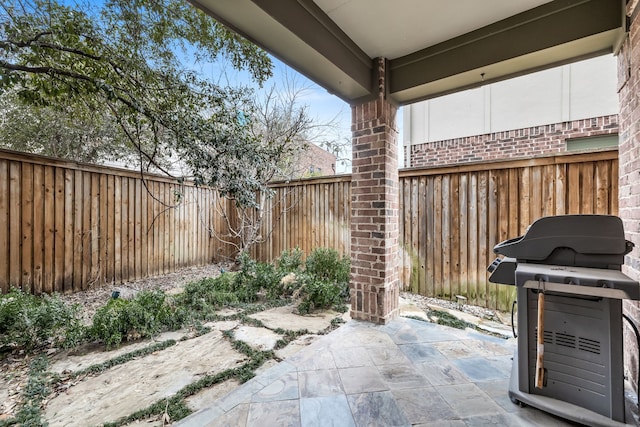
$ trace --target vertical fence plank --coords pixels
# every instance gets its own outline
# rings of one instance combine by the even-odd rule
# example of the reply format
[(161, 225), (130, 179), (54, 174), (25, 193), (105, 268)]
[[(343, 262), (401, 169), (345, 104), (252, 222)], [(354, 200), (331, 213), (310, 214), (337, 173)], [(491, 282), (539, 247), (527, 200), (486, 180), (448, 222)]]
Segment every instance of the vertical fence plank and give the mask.
[(136, 250), (135, 241), (135, 228), (136, 224), (135, 219), (135, 209), (137, 201), (135, 191), (135, 183), (136, 179), (132, 178), (128, 178), (126, 184), (128, 188), (129, 201), (128, 206), (128, 220), (127, 227), (128, 225), (127, 240), (127, 264), (128, 268), (127, 281), (135, 280), (136, 274), (135, 254)]
[(468, 301), (473, 304), (478, 304), (478, 274), (477, 270), (478, 260), (478, 184), (477, 173), (471, 173), (469, 177), (468, 212), (468, 239), (469, 243), (468, 252), (468, 284), (467, 291)]
[(477, 242), (478, 246), (477, 267), (477, 284), (478, 292), (476, 304), (490, 307), (490, 298), (488, 294), (488, 288), (486, 268), (489, 262), (487, 244), (488, 246), (488, 171), (483, 171), (478, 174), (478, 191), (477, 195), (478, 211), (478, 235)]
[(22, 231), (22, 281), (21, 286), (23, 291), (27, 293), (33, 292), (33, 242), (34, 238), (33, 225), (33, 164), (23, 163), (22, 168), (22, 186), (21, 190), (22, 200), (21, 210), (22, 214), (22, 223), (21, 227)]
[(468, 295), (469, 271), (469, 253), (470, 249), (469, 244), (469, 229), (468, 206), (469, 208), (468, 197), (469, 192), (468, 185), (468, 174), (460, 174), (459, 195), (459, 210), (460, 248), (459, 260), (460, 264), (460, 288), (459, 292), (464, 296)]
[(523, 233), (531, 222), (530, 214), (531, 210), (530, 205), (530, 196), (531, 192), (530, 185), (530, 168), (519, 168), (519, 198), (519, 213), (518, 217), (520, 222), (519, 229)]
[(610, 189), (611, 186), (610, 181), (610, 163), (605, 161), (599, 161), (594, 163), (596, 168), (595, 177), (595, 214), (606, 214), (609, 212), (610, 204), (609, 197), (611, 192)]
[(130, 276), (129, 271), (129, 244), (130, 240), (129, 233), (129, 226), (130, 222), (129, 215), (129, 208), (131, 201), (129, 192), (128, 179), (127, 177), (122, 177), (120, 181), (120, 192), (121, 204), (120, 219), (121, 217), (120, 226), (120, 243), (121, 281), (128, 281)]
[(91, 263), (89, 271), (89, 285), (92, 286), (101, 285), (100, 268), (99, 262), (100, 258), (100, 176), (92, 172), (90, 176), (91, 184), (91, 188), (90, 192), (91, 196), (90, 235), (90, 251)]
[(433, 295), (433, 289), (429, 287), (432, 285), (434, 269), (429, 267), (433, 265), (433, 236), (432, 234), (434, 217), (433, 206), (433, 177), (420, 177), (419, 182), (419, 189), (418, 222), (418, 243), (419, 250), (418, 254), (421, 263), (419, 272), (418, 285), (419, 292)]
[(431, 247), (431, 255), (428, 259), (433, 264), (433, 276), (431, 276), (431, 282), (429, 285), (436, 296), (443, 297), (444, 291), (442, 286), (443, 280), (442, 268), (443, 264), (442, 243), (443, 239), (442, 230), (443, 211), (442, 204), (442, 176), (438, 176), (429, 181), (434, 184), (432, 192), (433, 208), (430, 216), (432, 219), (432, 226), (428, 231), (431, 236), (430, 249)]
[(33, 230), (32, 234), (33, 238), (33, 274), (32, 278), (33, 288), (33, 293), (37, 295), (41, 294), (43, 290), (44, 238), (45, 240), (44, 223), (44, 169), (42, 165), (35, 164), (33, 170)]
[(73, 204), (73, 287), (73, 291), (76, 292), (82, 289), (82, 269), (84, 257), (83, 256), (83, 203), (83, 172), (77, 169), (74, 173)]
[[(511, 194), (513, 190), (509, 177), (509, 171), (501, 170), (496, 172), (497, 177), (496, 186), (497, 196), (498, 200), (497, 217), (498, 224), (497, 229), (498, 234), (494, 245), (498, 243), (506, 240), (512, 236), (510, 233), (510, 223), (514, 219), (509, 217), (510, 213), (510, 204)], [(511, 290), (514, 287), (503, 285), (497, 285), (496, 290), (498, 293), (498, 307), (504, 308), (509, 307), (513, 298)]]
[(55, 219), (56, 210), (55, 197), (56, 193), (55, 182), (55, 169), (51, 166), (44, 166), (44, 225), (43, 272), (42, 284), (43, 286), (42, 291), (49, 294), (53, 292), (55, 288), (54, 278), (55, 264), (54, 250), (56, 237), (56, 217)]
[(530, 195), (528, 203), (529, 209), (529, 217), (531, 222), (532, 222), (541, 217), (543, 209), (542, 204), (543, 197), (542, 196), (542, 172), (541, 167), (533, 167), (529, 168), (529, 194)]
[(594, 213), (594, 162), (585, 162), (580, 165), (580, 188), (582, 188), (581, 195), (581, 201), (580, 212), (586, 214), (590, 214)]
[(114, 260), (114, 279), (117, 284), (123, 281), (122, 249), (123, 243), (123, 230), (125, 222), (123, 217), (124, 207), (127, 202), (123, 200), (122, 187), (122, 180), (127, 178), (116, 176), (114, 180)]
[[(170, 206), (167, 183), (161, 182), (159, 188), (158, 195), (160, 202), (158, 217), (159, 225), (159, 237), (161, 245), (160, 253), (161, 275), (170, 272), (168, 247), (169, 241), (168, 211)], [(201, 204), (201, 189), (197, 188), (198, 198), (196, 208), (196, 222), (194, 225), (198, 231), (202, 229)], [(202, 242), (203, 238), (202, 233), (197, 231), (197, 252), (195, 260), (197, 266), (201, 263), (202, 250)]]
[(619, 160), (617, 157), (611, 161), (611, 172), (613, 175), (610, 180), (611, 184), (611, 193), (609, 198), (611, 203), (610, 210), (610, 214), (617, 214), (619, 206), (619, 194), (618, 175), (617, 173), (619, 165)]
[[(491, 262), (492, 257), (491, 253), (493, 248), (498, 241), (500, 223), (499, 222), (499, 211), (500, 207), (498, 194), (499, 174), (494, 171), (489, 171), (488, 175), (487, 202), (488, 200), (487, 234), (487, 246), (486, 250), (487, 254), (485, 258), (487, 265)], [(500, 297), (497, 285), (487, 281), (488, 306), (495, 309), (500, 303)]]
[(7, 293), (10, 287), (9, 270), (10, 251), (9, 238), (10, 229), (9, 202), (9, 162), (0, 158), (0, 254), (4, 254), (0, 259), (0, 294)]
[(581, 200), (580, 196), (581, 192), (580, 185), (580, 164), (567, 164), (567, 187), (568, 191), (567, 198), (567, 207), (566, 214), (576, 214), (580, 213)]
[(402, 290), (410, 290), (410, 275), (412, 263), (411, 250), (410, 246), (411, 242), (411, 237), (410, 232), (411, 228), (410, 203), (410, 180), (402, 180), (399, 184), (400, 191), (399, 210), (401, 217), (401, 223), (399, 227), (399, 231), (402, 254), (401, 264), (399, 267), (400, 271), (401, 285)]
[(116, 207), (117, 202), (115, 198), (116, 196), (116, 182), (114, 174), (107, 177), (107, 208), (106, 212), (107, 218), (107, 239), (105, 259), (106, 271), (106, 283), (114, 283), (116, 279), (115, 268), (116, 248), (115, 244), (116, 240), (115, 235), (115, 228), (117, 208)]
[(556, 210), (555, 199), (555, 169), (554, 165), (546, 165), (542, 167), (541, 183), (542, 189), (541, 216), (546, 216), (555, 215)]
[(74, 200), (75, 174), (73, 170), (67, 169), (64, 172), (64, 257), (63, 290), (65, 294), (73, 291), (74, 259), (74, 245), (75, 241), (74, 234)]
[(82, 271), (80, 289), (86, 289), (90, 281), (91, 261), (91, 218), (92, 214), (91, 207), (91, 172), (84, 172), (82, 177), (83, 185), (82, 202), (82, 226), (81, 230), (82, 246)]
[(22, 163), (17, 161), (10, 161), (9, 166), (9, 183), (8, 187), (10, 208), (9, 213), (9, 285), (16, 287), (21, 287), (22, 282), (21, 278), (22, 274), (21, 257), (22, 228), (21, 218), (23, 209), (22, 204), (21, 190), (22, 186), (22, 178), (21, 171)]
[(411, 256), (412, 262), (410, 276), (410, 281), (411, 291), (415, 293), (419, 293), (420, 282), (419, 279), (421, 272), (423, 268), (424, 258), (420, 256), (421, 251), (419, 243), (419, 230), (418, 226), (419, 222), (419, 182), (418, 178), (408, 178), (410, 189), (409, 206), (410, 210), (409, 214), (411, 219), (409, 223), (411, 230), (410, 234)]
[(451, 177), (447, 174), (442, 177), (440, 197), (441, 211), (441, 243), (440, 252), (442, 261), (442, 297), (450, 300), (454, 293), (451, 288), (451, 279), (450, 275), (451, 271), (451, 228), (450, 224), (451, 218), (450, 187)]
[(141, 263), (142, 265), (142, 217), (141, 212), (142, 201), (141, 203), (142, 195), (142, 183), (140, 179), (136, 179), (133, 184), (134, 201), (132, 205), (134, 210), (133, 217), (133, 225), (134, 241), (133, 245), (134, 249), (134, 279), (137, 280), (143, 277)]
[(107, 188), (108, 176), (104, 174), (100, 174), (99, 178), (100, 192), (99, 219), (99, 246), (98, 271), (100, 284), (105, 284), (106, 282), (107, 245), (108, 227), (108, 193)]
[(461, 234), (460, 217), (461, 217), (459, 200), (460, 198), (460, 174), (452, 174), (450, 181), (450, 195), (448, 203), (451, 207), (449, 224), (451, 236), (450, 261), (451, 265), (450, 270), (451, 294), (453, 297), (460, 294), (460, 276), (461, 272), (460, 259), (461, 248), (460, 247), (461, 240), (460, 238)]

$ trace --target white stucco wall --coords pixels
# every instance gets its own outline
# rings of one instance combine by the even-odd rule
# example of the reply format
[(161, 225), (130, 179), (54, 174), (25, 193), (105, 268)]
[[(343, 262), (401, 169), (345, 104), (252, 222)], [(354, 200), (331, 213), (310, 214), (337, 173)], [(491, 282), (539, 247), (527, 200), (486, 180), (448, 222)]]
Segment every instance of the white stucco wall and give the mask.
[(487, 85), (477, 88), (417, 103), (403, 107), (403, 145), (409, 145), (489, 133), (614, 114), (618, 113), (618, 98), (616, 90), (617, 64), (615, 57), (610, 54)]

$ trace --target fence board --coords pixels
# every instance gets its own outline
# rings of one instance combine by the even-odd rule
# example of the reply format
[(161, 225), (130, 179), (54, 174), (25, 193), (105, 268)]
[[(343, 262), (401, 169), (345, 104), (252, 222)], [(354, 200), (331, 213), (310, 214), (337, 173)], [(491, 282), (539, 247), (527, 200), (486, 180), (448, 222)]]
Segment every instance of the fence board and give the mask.
[(32, 282), (32, 292), (38, 295), (42, 293), (43, 267), (44, 237), (45, 239), (44, 226), (44, 170), (42, 165), (34, 165), (33, 172), (33, 220), (32, 231), (33, 240), (32, 255), (33, 259)]
[(92, 214), (91, 209), (91, 174), (87, 172), (82, 172), (82, 190), (83, 192), (81, 198), (82, 214), (82, 218), (80, 234), (82, 242), (82, 268), (81, 285), (82, 289), (86, 289), (91, 279), (90, 277), (91, 261), (91, 218)]
[(56, 213), (55, 193), (56, 195), (55, 169), (50, 166), (45, 166), (44, 173), (44, 226), (43, 268), (42, 289), (44, 293), (49, 293), (53, 292), (54, 275), (55, 269), (54, 251), (56, 236), (56, 221), (55, 217)]
[(74, 220), (73, 197), (75, 174), (74, 170), (67, 168), (64, 172), (64, 272), (63, 287), (62, 291), (66, 293), (74, 291), (74, 284), (73, 280), (74, 272)]
[(22, 270), (20, 246), (21, 242), (21, 214), (22, 210), (21, 185), (21, 168), (22, 164), (16, 161), (10, 161), (9, 166), (9, 183), (8, 187), (9, 195), (9, 252), (8, 256), (9, 262), (9, 285), (17, 287), (21, 287), (21, 276)]
[(21, 208), (22, 216), (22, 279), (21, 287), (25, 292), (30, 293), (34, 291), (33, 284), (33, 251), (34, 241), (33, 218), (34, 211), (33, 204), (33, 164), (25, 164), (22, 168), (22, 190), (21, 188), (22, 202)]
[[(0, 253), (9, 255), (9, 244), (10, 218), (9, 214), (10, 210), (9, 201), (9, 179), (0, 179)], [(9, 291), (9, 256), (2, 256), (0, 259), (0, 293), (5, 293)], [(5, 160), (0, 160), (0, 176), (9, 176), (9, 162)]]

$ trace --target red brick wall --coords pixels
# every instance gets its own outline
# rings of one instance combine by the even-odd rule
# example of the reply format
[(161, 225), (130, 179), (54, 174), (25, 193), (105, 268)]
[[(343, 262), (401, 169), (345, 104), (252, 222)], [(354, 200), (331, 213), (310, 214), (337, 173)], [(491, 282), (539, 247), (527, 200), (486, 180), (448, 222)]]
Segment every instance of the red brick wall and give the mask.
[(297, 169), (300, 177), (311, 176), (318, 176), (335, 175), (335, 170), (336, 156), (329, 152), (314, 144), (309, 143), (307, 148), (300, 156)]
[[(618, 56), (618, 84), (620, 107), (619, 188), (619, 212), (624, 224), (627, 239), (635, 243), (635, 249), (626, 256), (623, 271), (635, 280), (640, 280), (640, 78), (640, 7), (639, 2), (629, 2), (629, 6), (635, 3), (635, 11), (627, 10), (628, 17), (636, 15), (632, 22), (629, 34)], [(638, 352), (636, 348), (635, 338), (629, 329), (625, 327), (625, 370), (634, 382), (637, 377)], [(640, 325), (640, 306), (638, 302), (625, 301), (625, 312)]]
[(413, 145), (405, 148), (405, 167), (436, 166), (507, 158), (511, 159), (533, 157), (558, 153), (566, 151), (566, 140), (570, 139), (618, 133), (618, 115), (606, 116), (500, 132)]

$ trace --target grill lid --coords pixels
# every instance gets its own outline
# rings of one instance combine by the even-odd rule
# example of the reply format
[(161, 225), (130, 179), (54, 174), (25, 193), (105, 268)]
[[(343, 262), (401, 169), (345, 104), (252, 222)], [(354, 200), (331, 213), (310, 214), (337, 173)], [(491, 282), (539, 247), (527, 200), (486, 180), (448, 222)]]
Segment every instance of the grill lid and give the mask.
[(519, 262), (525, 262), (596, 268), (619, 269), (624, 262), (624, 256), (632, 250), (634, 245), (625, 239), (622, 221), (617, 216), (603, 215), (560, 215), (540, 218), (531, 224), (524, 235), (500, 243), (494, 247), (494, 252), (515, 259)]

